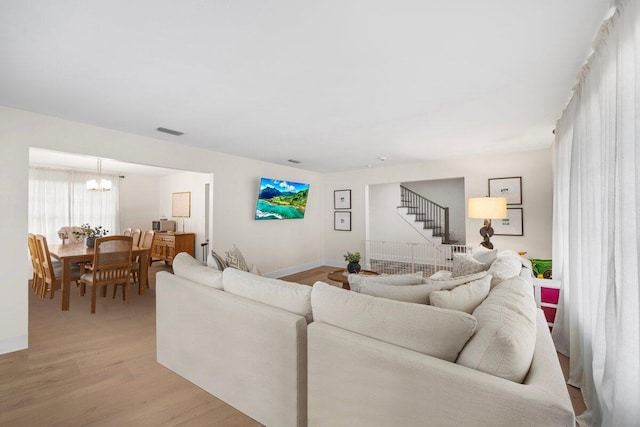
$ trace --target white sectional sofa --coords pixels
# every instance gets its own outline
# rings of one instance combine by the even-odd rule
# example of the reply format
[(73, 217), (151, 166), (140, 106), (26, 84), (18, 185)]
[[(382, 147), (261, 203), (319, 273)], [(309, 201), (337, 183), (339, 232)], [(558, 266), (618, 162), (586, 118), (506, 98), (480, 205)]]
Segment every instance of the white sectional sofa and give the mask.
[[(393, 277), (398, 294), (380, 284), (354, 283), (361, 293), (343, 290), (320, 282), (311, 287), (258, 277), (229, 269), (221, 273), (200, 265), (197, 261), (180, 256), (174, 262), (175, 275), (160, 272), (157, 277), (158, 361), (266, 426), (575, 426), (572, 406), (544, 316), (535, 306), (528, 267), (519, 263), (517, 275), (511, 258), (509, 268), (493, 268), (491, 277), (476, 273), (468, 287), (446, 286), (460, 280), (442, 275), (426, 281), (412, 277)], [(399, 286), (407, 279), (416, 286)], [(381, 292), (385, 298), (373, 295)]]

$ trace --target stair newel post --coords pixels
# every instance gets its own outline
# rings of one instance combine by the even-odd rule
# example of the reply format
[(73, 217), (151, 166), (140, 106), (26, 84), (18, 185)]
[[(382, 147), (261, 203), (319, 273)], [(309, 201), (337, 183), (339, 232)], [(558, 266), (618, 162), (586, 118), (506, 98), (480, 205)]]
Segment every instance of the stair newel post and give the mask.
[(444, 241), (445, 243), (449, 243), (449, 208), (445, 206), (444, 211)]

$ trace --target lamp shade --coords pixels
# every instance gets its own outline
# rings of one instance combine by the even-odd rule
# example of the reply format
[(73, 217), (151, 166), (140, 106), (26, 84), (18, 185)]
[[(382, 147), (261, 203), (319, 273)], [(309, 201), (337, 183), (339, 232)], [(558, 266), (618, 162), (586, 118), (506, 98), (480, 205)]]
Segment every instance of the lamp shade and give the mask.
[(489, 219), (502, 219), (507, 218), (507, 199), (503, 197), (482, 197), (478, 198), (468, 198), (468, 218)]

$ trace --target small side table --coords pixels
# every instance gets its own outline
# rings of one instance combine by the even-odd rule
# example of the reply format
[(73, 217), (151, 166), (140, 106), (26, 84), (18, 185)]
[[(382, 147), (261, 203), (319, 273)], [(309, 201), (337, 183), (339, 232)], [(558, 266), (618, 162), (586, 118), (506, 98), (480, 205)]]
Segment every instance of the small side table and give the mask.
[[(350, 273), (345, 269), (340, 269), (328, 273), (326, 277), (330, 280), (341, 283), (343, 289), (349, 290), (351, 289), (348, 280), (348, 276)], [(377, 276), (379, 273), (372, 271), (366, 270), (362, 270), (358, 273), (361, 275)]]

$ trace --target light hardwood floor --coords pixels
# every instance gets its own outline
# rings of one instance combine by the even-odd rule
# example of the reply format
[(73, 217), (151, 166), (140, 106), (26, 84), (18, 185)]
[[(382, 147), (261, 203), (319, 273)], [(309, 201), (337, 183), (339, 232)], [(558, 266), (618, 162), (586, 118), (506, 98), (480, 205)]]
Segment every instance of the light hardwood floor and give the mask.
[[(30, 291), (29, 312), (29, 349), (0, 356), (0, 426), (252, 426), (261, 426), (257, 422), (160, 365), (156, 361), (155, 332), (155, 308), (154, 273), (169, 267), (156, 265), (151, 270), (151, 290), (143, 297), (133, 294), (129, 306), (123, 302), (120, 295), (114, 301), (109, 294), (108, 299), (98, 298), (96, 314), (90, 315), (90, 298), (80, 297), (76, 289), (72, 291), (70, 312), (60, 311), (60, 292), (56, 293), (54, 300), (35, 298)], [(309, 286), (319, 280), (327, 282), (326, 275), (333, 267), (319, 267), (283, 278)], [(582, 403), (573, 388), (572, 401)]]

